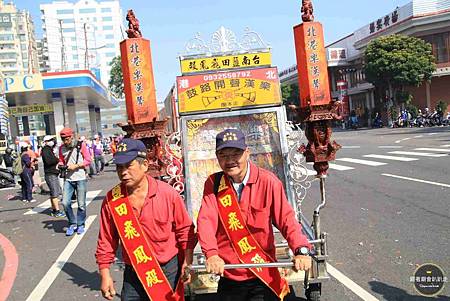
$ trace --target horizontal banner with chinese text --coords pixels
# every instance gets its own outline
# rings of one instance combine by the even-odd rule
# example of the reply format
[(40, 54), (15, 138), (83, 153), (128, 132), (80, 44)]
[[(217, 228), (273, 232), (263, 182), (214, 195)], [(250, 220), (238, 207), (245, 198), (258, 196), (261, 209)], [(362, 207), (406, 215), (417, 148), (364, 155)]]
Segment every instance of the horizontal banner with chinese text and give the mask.
[(53, 105), (51, 104), (32, 104), (34, 105), (29, 105), (10, 107), (8, 108), (9, 114), (13, 116), (18, 116), (30, 114), (35, 114), (52, 113), (53, 111)]
[(255, 106), (281, 103), (280, 88), (277, 68), (261, 68), (257, 69), (208, 74), (187, 76), (181, 76), (177, 77), (177, 81), (179, 105), (179, 112), (183, 113), (235, 108), (240, 107)]
[(208, 57), (204, 58), (188, 59), (180, 61), (182, 74), (203, 72), (223, 70), (252, 67), (251, 68), (262, 66), (271, 66), (271, 52), (256, 52), (254, 53), (250, 53), (234, 55)]

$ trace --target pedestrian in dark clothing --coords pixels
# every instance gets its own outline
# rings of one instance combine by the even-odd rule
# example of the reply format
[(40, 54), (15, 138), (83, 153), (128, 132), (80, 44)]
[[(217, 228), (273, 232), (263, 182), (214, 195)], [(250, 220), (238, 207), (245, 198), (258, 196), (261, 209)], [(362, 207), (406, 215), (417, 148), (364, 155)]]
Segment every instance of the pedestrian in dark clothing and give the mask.
[(13, 153), (11, 148), (7, 148), (5, 151), (5, 155), (4, 153), (3, 158), (5, 165), (5, 167), (10, 171), (12, 171), (14, 160)]
[(30, 157), (27, 153), (28, 149), (28, 145), (23, 145), (21, 148), (21, 161), (23, 170), (21, 174), (20, 173), (22, 192), (22, 201), (30, 203), (37, 202), (32, 196), (33, 180), (32, 181), (33, 173), (33, 163)]
[(59, 157), (55, 156), (54, 148), (56, 144), (55, 142), (55, 138), (51, 136), (44, 136), (44, 146), (42, 149), (41, 154), (44, 166), (45, 180), (49, 188), (50, 192), (50, 197), (52, 209), (51, 215), (55, 217), (65, 217), (65, 215), (59, 208), (59, 198), (58, 198), (61, 193), (61, 187), (59, 181), (59, 170), (57, 167), (59, 163)]

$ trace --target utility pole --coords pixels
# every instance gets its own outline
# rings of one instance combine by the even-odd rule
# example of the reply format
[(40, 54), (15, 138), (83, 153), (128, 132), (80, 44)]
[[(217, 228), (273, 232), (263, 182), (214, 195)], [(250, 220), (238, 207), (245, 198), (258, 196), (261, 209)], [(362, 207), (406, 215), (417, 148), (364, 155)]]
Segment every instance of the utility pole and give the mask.
[(65, 53), (65, 47), (64, 42), (63, 31), (62, 26), (63, 22), (60, 18), (59, 22), (60, 32), (61, 50), (61, 71), (66, 71), (67, 67)]
[(87, 36), (87, 23), (84, 23), (83, 27), (84, 31), (85, 47), (85, 67), (84, 65), (85, 70), (89, 70), (89, 52)]

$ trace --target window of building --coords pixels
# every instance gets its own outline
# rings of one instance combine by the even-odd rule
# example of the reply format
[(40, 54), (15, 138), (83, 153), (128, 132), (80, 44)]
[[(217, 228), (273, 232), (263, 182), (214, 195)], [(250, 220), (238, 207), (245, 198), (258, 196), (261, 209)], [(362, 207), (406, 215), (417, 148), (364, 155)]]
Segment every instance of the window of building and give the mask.
[(112, 127), (113, 128), (117, 128), (119, 126), (117, 124), (113, 124)]
[(78, 55), (73, 55), (72, 59), (73, 57), (73, 60), (78, 60)]
[(115, 57), (115, 53), (106, 53), (106, 57)]
[(64, 24), (75, 23), (75, 20), (73, 19), (61, 19)]
[(432, 45), (432, 49), (434, 57), (435, 56), (437, 64), (448, 63), (450, 62), (450, 32), (443, 32), (445, 33), (441, 33), (425, 36), (421, 38)]
[(114, 39), (114, 35), (112, 34), (106, 34), (105, 37), (105, 39)]
[(115, 48), (115, 44), (113, 43), (109, 43), (104, 46), (107, 48)]
[(102, 17), (102, 21), (106, 22), (107, 21), (112, 21), (112, 17)]
[(68, 32), (75, 32), (75, 28), (63, 28), (62, 31), (67, 33)]
[(73, 14), (74, 10), (73, 12), (73, 9), (60, 9), (62, 10), (57, 10), (56, 13), (59, 14)]
[(79, 13), (82, 14), (92, 13), (96, 13), (96, 8), (85, 8), (83, 9), (79, 9)]
[(74, 64), (74, 69), (79, 69), (79, 67), (80, 69), (79, 64)]
[(101, 8), (101, 12), (103, 13), (108, 12), (112, 12), (112, 9), (110, 8)]
[(108, 127), (108, 125), (106, 124), (102, 124), (102, 128), (105, 129), (109, 128)]
[(112, 30), (113, 28), (113, 26), (109, 25), (107, 26), (103, 26), (103, 30)]

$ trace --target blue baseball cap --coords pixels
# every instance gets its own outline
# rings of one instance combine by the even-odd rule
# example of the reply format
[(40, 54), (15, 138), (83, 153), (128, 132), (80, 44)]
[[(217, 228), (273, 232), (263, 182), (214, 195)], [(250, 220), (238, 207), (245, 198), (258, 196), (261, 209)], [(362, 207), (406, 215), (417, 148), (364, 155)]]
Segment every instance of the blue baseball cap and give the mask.
[(218, 151), (225, 148), (237, 148), (243, 150), (247, 149), (247, 145), (245, 141), (245, 136), (242, 131), (241, 131), (237, 129), (227, 129), (217, 134), (216, 139), (216, 151)]
[(130, 162), (138, 157), (145, 158), (147, 157), (147, 149), (142, 141), (130, 138), (124, 138), (121, 142), (117, 147), (117, 152), (114, 154), (113, 161), (116, 164), (126, 164)]

